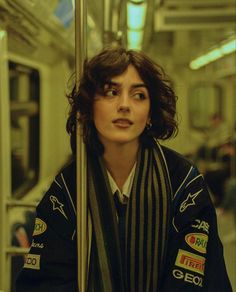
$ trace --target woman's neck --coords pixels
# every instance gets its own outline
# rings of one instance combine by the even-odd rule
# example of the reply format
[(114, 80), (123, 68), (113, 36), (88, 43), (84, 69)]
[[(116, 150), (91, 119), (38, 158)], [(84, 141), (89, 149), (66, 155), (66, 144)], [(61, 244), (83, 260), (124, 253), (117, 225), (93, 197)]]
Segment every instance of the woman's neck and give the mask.
[(138, 144), (136, 145), (131, 145), (118, 145), (112, 145), (114, 146), (109, 145), (109, 147), (106, 147), (105, 150), (103, 157), (106, 167), (112, 176), (120, 190), (122, 190), (122, 188), (132, 169), (137, 159), (137, 155), (139, 146)]

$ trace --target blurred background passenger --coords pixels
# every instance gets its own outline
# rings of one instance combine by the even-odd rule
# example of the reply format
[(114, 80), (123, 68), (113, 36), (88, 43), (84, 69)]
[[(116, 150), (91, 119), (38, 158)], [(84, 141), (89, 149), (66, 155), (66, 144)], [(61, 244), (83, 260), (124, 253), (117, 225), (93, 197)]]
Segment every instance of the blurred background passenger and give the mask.
[(221, 147), (227, 142), (228, 142), (230, 138), (232, 133), (229, 126), (227, 124), (223, 119), (223, 117), (218, 113), (214, 113), (214, 114), (210, 116), (209, 124), (209, 128), (203, 134), (203, 139), (204, 141), (201, 147), (198, 149), (197, 154), (197, 160), (201, 159), (213, 161), (217, 160), (217, 159), (220, 154)]
[(209, 127), (204, 134), (205, 141), (199, 148), (196, 155), (195, 161), (200, 169), (204, 174), (206, 182), (209, 188), (210, 193), (215, 207), (220, 207), (224, 200), (225, 186), (226, 181), (229, 179), (232, 173), (232, 160), (234, 156), (234, 136), (233, 132), (218, 112), (210, 116)]
[(230, 170), (230, 175), (226, 180), (224, 183), (223, 188), (223, 197), (220, 205), (219, 206), (218, 211), (217, 209), (218, 214), (224, 214), (225, 212), (232, 211), (233, 213), (235, 224), (236, 222), (236, 131), (234, 131), (232, 139), (232, 141), (228, 143), (223, 147), (225, 155), (228, 157), (228, 167)]

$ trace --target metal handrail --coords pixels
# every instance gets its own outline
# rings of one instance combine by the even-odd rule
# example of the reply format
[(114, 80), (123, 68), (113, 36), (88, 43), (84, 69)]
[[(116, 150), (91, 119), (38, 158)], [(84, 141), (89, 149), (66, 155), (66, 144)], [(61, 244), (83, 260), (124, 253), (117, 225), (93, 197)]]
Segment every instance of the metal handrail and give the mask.
[(15, 255), (13, 256), (20, 255), (24, 255), (28, 253), (30, 248), (14, 247), (7, 247), (5, 250), (5, 252), (9, 255)]
[[(87, 258), (88, 247), (87, 238), (87, 196), (86, 173), (86, 152), (82, 137), (82, 131), (81, 127), (77, 124), (76, 139), (76, 157), (77, 181), (77, 227), (77, 244), (78, 266), (78, 287), (80, 292), (86, 292), (87, 280), (87, 269), (88, 265)], [(79, 81), (82, 73), (84, 59), (86, 58), (87, 52), (86, 29), (87, 31), (87, 5), (86, 0), (75, 0), (75, 39), (76, 73), (76, 89), (78, 90)]]
[(13, 200), (7, 200), (6, 203), (7, 207), (23, 207), (36, 208), (36, 207), (38, 203), (39, 202), (29, 202), (25, 201)]

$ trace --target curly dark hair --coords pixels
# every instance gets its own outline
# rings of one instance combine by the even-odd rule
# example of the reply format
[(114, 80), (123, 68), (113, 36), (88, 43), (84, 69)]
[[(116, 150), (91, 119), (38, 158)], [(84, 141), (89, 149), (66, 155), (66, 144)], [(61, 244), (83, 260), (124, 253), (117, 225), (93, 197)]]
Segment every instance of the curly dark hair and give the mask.
[(170, 85), (170, 82), (163, 69), (142, 52), (131, 50), (127, 50), (121, 47), (107, 47), (91, 59), (84, 62), (83, 74), (80, 79), (78, 90), (74, 84), (72, 92), (67, 96), (71, 107), (66, 126), (67, 131), (70, 135), (72, 152), (75, 154), (76, 144), (76, 125), (78, 121), (81, 124), (84, 142), (89, 149), (98, 153), (103, 153), (103, 146), (98, 138), (96, 129), (93, 120), (93, 105), (95, 94), (103, 90), (105, 84), (110, 81), (112, 77), (120, 75), (126, 70), (129, 65), (133, 65), (136, 69), (147, 87), (150, 96), (151, 112), (151, 121), (152, 127), (149, 129), (145, 129), (140, 138), (144, 143), (150, 140), (150, 136), (163, 140), (167, 139), (176, 135), (178, 131), (177, 123), (175, 119), (176, 113), (176, 105), (177, 97)]

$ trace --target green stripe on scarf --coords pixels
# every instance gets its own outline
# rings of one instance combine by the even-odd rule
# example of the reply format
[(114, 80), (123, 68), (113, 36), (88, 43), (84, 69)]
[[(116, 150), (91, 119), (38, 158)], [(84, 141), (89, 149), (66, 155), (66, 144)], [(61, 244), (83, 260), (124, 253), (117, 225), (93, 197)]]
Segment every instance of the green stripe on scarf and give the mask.
[(118, 232), (118, 226), (115, 205), (108, 180), (107, 173), (102, 160), (93, 155), (88, 155), (88, 177), (89, 207), (91, 215), (93, 227), (93, 236), (90, 266), (89, 285), (88, 291), (93, 292), (157, 292), (160, 287), (162, 268), (165, 262), (167, 241), (168, 237), (168, 230), (170, 223), (170, 206), (172, 194), (168, 170), (165, 159), (160, 146), (157, 141), (153, 141), (152, 147), (148, 148), (142, 147), (139, 152), (135, 175), (132, 189), (126, 212), (126, 220), (125, 267), (122, 267), (121, 254)]

